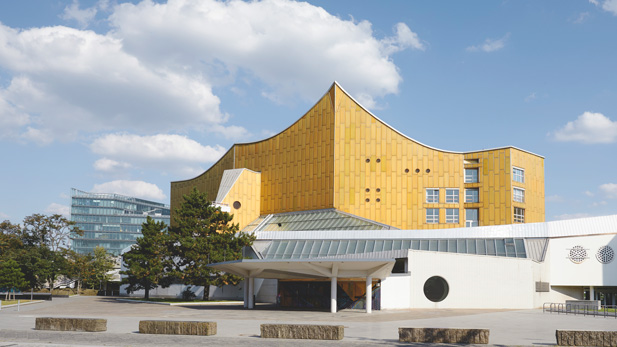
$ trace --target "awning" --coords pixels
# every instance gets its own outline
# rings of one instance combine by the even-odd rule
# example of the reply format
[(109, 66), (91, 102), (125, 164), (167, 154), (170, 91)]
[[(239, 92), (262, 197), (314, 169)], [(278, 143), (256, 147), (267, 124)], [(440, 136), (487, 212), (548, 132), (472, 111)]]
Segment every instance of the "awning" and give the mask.
[(218, 270), (244, 277), (266, 278), (273, 279), (308, 279), (329, 278), (333, 277), (342, 278), (365, 278), (369, 276), (378, 279), (384, 279), (389, 276), (395, 263), (395, 259), (330, 259), (326, 260), (312, 259), (298, 259), (280, 260), (258, 259), (244, 259), (240, 260), (211, 264), (209, 266)]

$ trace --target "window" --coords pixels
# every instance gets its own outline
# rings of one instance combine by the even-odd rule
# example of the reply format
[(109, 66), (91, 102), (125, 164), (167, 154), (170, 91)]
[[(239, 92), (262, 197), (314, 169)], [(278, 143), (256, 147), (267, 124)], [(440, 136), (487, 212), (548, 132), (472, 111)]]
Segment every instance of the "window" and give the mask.
[(479, 202), (479, 189), (477, 188), (473, 188), (469, 189), (465, 189), (465, 202), (468, 203), (475, 203)]
[(515, 207), (514, 210), (514, 222), (517, 223), (525, 223), (525, 209)]
[(523, 183), (525, 182), (524, 177), (524, 170), (519, 168), (513, 167), (513, 181)]
[(478, 209), (467, 209), (465, 210), (466, 218), (466, 227), (474, 227), (479, 225), (478, 219)]
[(459, 209), (446, 209), (446, 223), (453, 223), (458, 224), (459, 222)]
[(439, 209), (429, 208), (427, 209), (426, 210), (426, 223), (429, 224), (435, 224), (439, 223)]
[(525, 202), (525, 190), (523, 189), (517, 188), (513, 188), (513, 201), (523, 203)]
[(426, 189), (426, 202), (429, 203), (439, 203), (439, 189)]
[(472, 169), (465, 169), (465, 177), (464, 182), (467, 183), (477, 183), (478, 181), (478, 169), (476, 168)]
[(446, 189), (446, 203), (459, 203), (459, 189)]

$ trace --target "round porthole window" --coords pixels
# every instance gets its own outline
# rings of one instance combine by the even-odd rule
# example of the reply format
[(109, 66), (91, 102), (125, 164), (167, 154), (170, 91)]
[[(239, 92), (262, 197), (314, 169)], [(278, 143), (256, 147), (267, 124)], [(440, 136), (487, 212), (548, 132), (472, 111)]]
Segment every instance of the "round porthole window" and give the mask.
[(582, 263), (584, 260), (588, 258), (587, 251), (581, 246), (576, 245), (571, 250), (570, 248), (568, 257), (573, 263), (578, 264)]
[(239, 201), (235, 201), (233, 204), (234, 209), (240, 209), (241, 207), (241, 203)]
[(405, 170), (405, 173), (409, 173), (409, 169), (407, 167)]
[(420, 169), (416, 169), (415, 172), (418, 173), (420, 172)]
[(371, 162), (370, 161), (370, 159), (368, 158), (364, 161), (367, 163)]
[(614, 253), (613, 249), (609, 246), (603, 246), (598, 249), (598, 250), (596, 254), (596, 257), (599, 262), (603, 264), (607, 264), (611, 262), (614, 258)]
[(449, 286), (445, 279), (439, 276), (433, 276), (425, 282), (423, 290), (426, 298), (433, 302), (440, 302), (444, 300), (448, 296), (449, 292)]
[(377, 160), (376, 158), (376, 162), (379, 163), (382, 161), (378, 158)]

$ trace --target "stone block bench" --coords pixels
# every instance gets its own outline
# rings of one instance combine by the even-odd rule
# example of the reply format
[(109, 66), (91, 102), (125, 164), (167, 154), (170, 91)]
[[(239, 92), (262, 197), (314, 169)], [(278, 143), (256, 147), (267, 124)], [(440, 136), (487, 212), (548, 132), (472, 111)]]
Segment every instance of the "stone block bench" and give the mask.
[(319, 325), (297, 324), (261, 324), (260, 329), (262, 338), (300, 339), (334, 340), (341, 340), (344, 336), (344, 326), (340, 325)]
[(438, 328), (399, 328), (399, 342), (439, 343), (451, 343), (474, 344), (489, 344), (489, 329), (460, 329)]
[(216, 335), (217, 331), (217, 322), (193, 321), (173, 321), (151, 320), (143, 320), (139, 322), (139, 333), (146, 334), (157, 334), (180, 335), (203, 335), (205, 336)]
[(558, 346), (589, 346), (612, 347), (617, 347), (617, 331), (586, 331), (564, 330), (556, 330), (556, 341)]
[(83, 318), (63, 318), (41, 317), (35, 319), (35, 330), (71, 331), (97, 332), (107, 331), (107, 319)]

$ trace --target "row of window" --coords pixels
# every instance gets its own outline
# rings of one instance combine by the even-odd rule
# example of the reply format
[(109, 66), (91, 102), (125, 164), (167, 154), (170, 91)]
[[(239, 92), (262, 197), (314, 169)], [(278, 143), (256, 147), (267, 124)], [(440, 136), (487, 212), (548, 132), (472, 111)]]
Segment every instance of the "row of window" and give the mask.
[[(474, 227), (479, 225), (479, 213), (478, 209), (465, 209), (465, 227)], [(440, 209), (436, 208), (426, 208), (426, 224), (438, 224), (440, 221)], [(459, 209), (453, 208), (446, 208), (445, 223), (450, 224), (459, 224)], [(514, 223), (525, 223), (525, 208), (514, 207)]]
[[(479, 202), (479, 188), (466, 188), (465, 191), (464, 203), (475, 203)], [(446, 188), (445, 203), (459, 203), (459, 188)], [(440, 203), (439, 192), (440, 188), (427, 188), (426, 191), (426, 203)], [(525, 202), (525, 190), (520, 188), (513, 188), (513, 201), (523, 203)]]
[[(477, 183), (478, 181), (478, 169), (476, 168), (466, 168), (465, 171), (464, 182), (467, 183)], [(513, 181), (521, 183), (524, 183), (525, 181), (524, 169), (513, 167), (512, 177)]]

